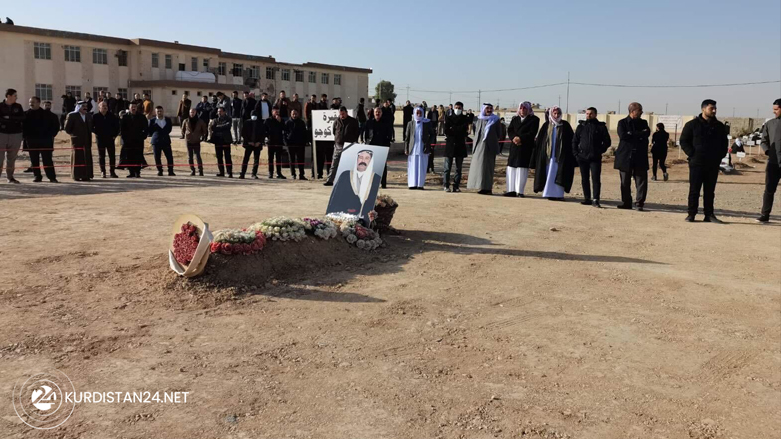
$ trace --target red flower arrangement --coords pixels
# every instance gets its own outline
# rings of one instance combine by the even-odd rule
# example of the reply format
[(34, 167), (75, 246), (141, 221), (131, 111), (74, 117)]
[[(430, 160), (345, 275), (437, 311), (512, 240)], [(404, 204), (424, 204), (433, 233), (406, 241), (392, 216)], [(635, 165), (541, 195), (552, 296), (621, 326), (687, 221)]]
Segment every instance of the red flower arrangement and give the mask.
[(181, 225), (181, 232), (175, 235), (173, 243), (175, 259), (183, 266), (187, 266), (190, 264), (198, 246), (200, 240), (200, 236), (197, 228), (191, 223), (189, 222)]

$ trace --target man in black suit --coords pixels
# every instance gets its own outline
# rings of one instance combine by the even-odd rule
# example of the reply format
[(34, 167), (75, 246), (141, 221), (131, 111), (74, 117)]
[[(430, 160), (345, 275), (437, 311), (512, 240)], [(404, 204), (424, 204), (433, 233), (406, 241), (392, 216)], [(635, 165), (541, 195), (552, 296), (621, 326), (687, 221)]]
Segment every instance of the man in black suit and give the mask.
[(374, 171), (373, 151), (366, 149), (358, 152), (355, 163), (351, 169), (340, 174), (332, 192), (328, 206), (328, 213), (342, 212), (356, 215), (362, 218), (367, 218), (369, 212), (373, 210), (382, 177)]
[(629, 116), (618, 123), (618, 133), (620, 142), (615, 154), (614, 168), (620, 171), (621, 190), (622, 204), (617, 208), (632, 210), (631, 180), (634, 179), (636, 187), (637, 205), (639, 211), (643, 210), (646, 197), (649, 165), (648, 160), (648, 148), (650, 133), (650, 129), (647, 121), (641, 118), (643, 111), (642, 105), (636, 102), (629, 104)]

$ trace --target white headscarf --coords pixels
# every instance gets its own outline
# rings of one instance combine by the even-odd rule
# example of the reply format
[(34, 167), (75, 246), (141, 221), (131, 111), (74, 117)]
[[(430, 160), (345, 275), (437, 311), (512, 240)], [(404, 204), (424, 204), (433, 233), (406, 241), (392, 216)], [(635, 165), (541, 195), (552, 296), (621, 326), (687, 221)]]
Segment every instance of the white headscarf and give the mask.
[(523, 101), (519, 106), (517, 111), (517, 115), (521, 117), (521, 109), (525, 107), (528, 111), (528, 113), (527, 117), (534, 114), (533, 110), (532, 105), (529, 101)]
[(493, 108), (492, 104), (488, 103), (482, 106), (480, 114), (478, 115), (478, 119), (483, 120), (487, 120), (487, 123), (485, 127), (484, 136), (487, 134), (492, 125), (499, 121), (499, 116), (493, 113), (489, 116), (485, 114), (485, 110), (489, 107)]
[[(425, 112), (422, 106), (418, 106), (413, 113), (413, 119), (417, 122), (430, 122), (430, 119), (425, 118)], [(422, 116), (418, 116), (417, 111), (420, 110)]]
[(549, 108), (549, 119), (551, 123), (558, 127), (562, 124), (562, 121), (561, 114), (558, 119), (554, 118), (553, 114), (555, 110), (559, 110), (560, 114), (561, 112), (561, 108), (555, 105)]
[(358, 171), (358, 164), (357, 155), (351, 175), (351, 183), (353, 191), (358, 195), (363, 207), (367, 197), (368, 197), (368, 193), (371, 188), (371, 181), (374, 174), (373, 167), (374, 160), (373, 159), (373, 152), (369, 150), (362, 150), (357, 153), (368, 152), (372, 157), (372, 158), (369, 162), (365, 171)]

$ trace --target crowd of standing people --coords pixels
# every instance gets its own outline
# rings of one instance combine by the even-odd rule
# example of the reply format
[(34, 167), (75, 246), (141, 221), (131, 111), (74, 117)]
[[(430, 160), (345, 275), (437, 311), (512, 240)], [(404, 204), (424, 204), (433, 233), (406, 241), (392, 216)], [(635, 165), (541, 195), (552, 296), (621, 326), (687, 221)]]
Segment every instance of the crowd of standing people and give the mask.
[[(445, 135), (443, 182), (445, 192), (461, 192), (463, 160), (472, 151), (467, 187), (482, 195), (492, 195), (496, 156), (503, 153), (503, 143), (509, 143), (505, 197), (524, 197), (530, 169), (535, 169), (533, 191), (550, 200), (561, 201), (572, 188), (576, 166), (580, 171), (585, 205), (600, 207), (602, 155), (611, 147), (611, 138), (604, 123), (598, 120), (595, 107), (587, 108), (586, 117), (574, 130), (556, 105), (548, 109), (542, 122), (528, 101), (522, 103), (508, 125), (495, 113), (491, 104), (483, 104), (479, 114), (464, 111), (461, 101), (449, 106), (412, 105), (408, 100), (402, 110), (404, 151), (408, 162), (408, 188), (422, 191), (427, 173), (434, 172), (434, 153), (438, 135)], [(187, 147), (190, 175), (204, 175), (200, 144), (206, 141), (214, 145), (219, 177), (234, 177), (231, 147), (238, 144), (245, 148), (239, 178), (245, 179), (252, 159), (251, 178), (258, 178), (260, 151), (268, 147), (268, 178), (286, 179), (281, 166), (289, 165), (292, 179), (305, 180), (305, 148), (312, 143), (312, 110), (336, 109), (340, 113), (332, 128), (334, 142), (317, 142), (316, 166), (318, 179), (325, 179), (324, 186), (332, 186), (344, 145), (357, 142), (389, 147), (395, 140), (395, 106), (391, 100), (376, 101), (374, 108), (367, 108), (362, 97), (351, 117), (339, 98), (312, 95), (303, 106), (297, 93), (290, 100), (282, 90), (273, 104), (264, 92), (257, 101), (253, 93), (233, 91), (231, 98), (220, 91), (210, 99), (205, 96), (193, 107), (188, 95), (183, 95), (176, 114)], [(54, 138), (62, 129), (71, 137), (71, 177), (78, 182), (93, 180), (92, 140), (94, 134), (99, 154), (99, 167), (103, 178), (117, 178), (116, 169), (127, 169), (129, 178), (140, 178), (142, 169), (148, 166), (144, 156), (144, 139), (150, 138), (158, 177), (164, 175), (162, 156), (166, 158), (167, 176), (176, 176), (171, 143), (173, 120), (145, 94), (129, 101), (101, 90), (96, 102), (88, 93), (78, 102), (69, 91), (64, 97), (61, 118), (51, 111), (52, 103), (31, 96), (26, 112), (17, 101), (17, 91), (8, 89), (0, 106), (0, 173), (5, 160), (7, 182), (17, 184), (15, 166), (20, 147), (29, 152), (34, 182), (42, 182), (44, 173), (51, 182), (58, 182), (53, 162)], [(657, 180), (657, 167), (661, 169), (665, 181), (669, 178), (665, 164), (669, 135), (661, 123), (652, 134), (640, 103), (634, 102), (628, 106), (629, 115), (618, 123), (619, 144), (615, 151), (614, 167), (620, 174), (621, 203), (618, 208), (643, 210), (647, 199), (650, 143), (653, 165), (652, 179)], [(715, 191), (721, 160), (728, 152), (728, 128), (716, 118), (716, 102), (707, 98), (701, 105), (701, 113), (683, 127), (679, 144), (688, 157), (690, 186), (686, 221), (694, 221), (702, 192), (705, 222), (721, 222), (714, 214)], [(769, 156), (760, 222), (768, 222), (781, 172), (781, 98), (773, 103), (775, 118), (766, 122), (761, 131), (761, 149)], [(121, 146), (118, 163), (115, 150), (117, 136)], [(387, 164), (381, 182), (383, 188), (387, 187)], [(631, 183), (635, 186), (634, 203)]]

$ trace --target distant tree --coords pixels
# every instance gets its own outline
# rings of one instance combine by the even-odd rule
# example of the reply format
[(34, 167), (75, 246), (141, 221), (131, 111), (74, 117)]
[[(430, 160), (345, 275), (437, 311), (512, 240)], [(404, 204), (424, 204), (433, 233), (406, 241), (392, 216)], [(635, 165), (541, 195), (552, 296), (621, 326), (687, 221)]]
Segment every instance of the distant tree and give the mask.
[(375, 94), (374, 99), (379, 99), (383, 102), (388, 99), (395, 101), (397, 94), (393, 92), (395, 88), (393, 84), (389, 81), (382, 80), (376, 85), (375, 90)]

